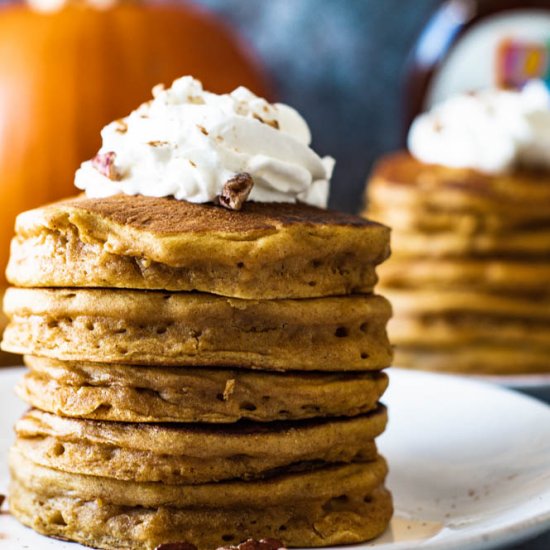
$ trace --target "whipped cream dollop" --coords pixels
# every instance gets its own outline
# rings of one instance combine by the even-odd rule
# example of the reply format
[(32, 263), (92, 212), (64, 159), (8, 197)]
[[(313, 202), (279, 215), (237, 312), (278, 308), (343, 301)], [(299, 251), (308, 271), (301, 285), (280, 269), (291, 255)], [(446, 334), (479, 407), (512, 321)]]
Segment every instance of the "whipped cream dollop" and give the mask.
[(542, 81), (534, 80), (527, 83), (521, 91), (493, 89), (453, 97), (435, 106), (432, 110), (417, 117), (409, 131), (408, 146), (412, 155), (422, 162), (444, 165), (455, 168), (469, 168), (491, 174), (504, 173), (520, 166), (550, 169), (550, 92)]
[(153, 89), (154, 99), (144, 104), (125, 118), (112, 122), (102, 130), (102, 146), (96, 158), (83, 163), (76, 173), (75, 185), (90, 197), (105, 197), (120, 193), (159, 197), (172, 196), (177, 199), (200, 203), (215, 201), (228, 181), (237, 175), (245, 173), (251, 176), (253, 184), (248, 200), (264, 202), (303, 202), (326, 208), (334, 160), (329, 157), (321, 158), (310, 148), (311, 136), (308, 125), (295, 110), (285, 104), (271, 104), (241, 86), (229, 94), (219, 95), (204, 91), (200, 81), (187, 76), (174, 81), (169, 90), (160, 85)]

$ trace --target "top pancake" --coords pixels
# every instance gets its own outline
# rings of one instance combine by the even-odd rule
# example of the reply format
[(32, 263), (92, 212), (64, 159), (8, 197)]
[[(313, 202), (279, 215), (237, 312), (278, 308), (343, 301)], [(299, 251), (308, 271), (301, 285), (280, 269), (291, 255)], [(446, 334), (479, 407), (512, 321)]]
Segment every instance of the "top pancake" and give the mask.
[(161, 236), (178, 235), (182, 233), (209, 234), (214, 233), (249, 234), (250, 232), (279, 230), (283, 228), (298, 225), (329, 226), (350, 226), (361, 227), (374, 224), (355, 216), (335, 211), (324, 210), (304, 204), (246, 202), (241, 210), (237, 212), (207, 204), (198, 204), (171, 198), (120, 195), (99, 199), (91, 199), (80, 197), (57, 204), (58, 207), (63, 205), (93, 213), (121, 225), (126, 225)]
[(403, 151), (384, 157), (375, 168), (369, 182), (369, 215), (374, 219), (383, 220), (400, 231), (420, 230), (428, 232), (448, 231), (462, 234), (497, 233), (539, 229), (550, 233), (550, 178), (547, 173), (523, 171), (494, 175), (486, 174), (470, 169), (462, 169), (422, 163)]
[(314, 297), (372, 291), (376, 278), (374, 267), (389, 255), (389, 228), (348, 214), (315, 208), (304, 204), (260, 203), (247, 202), (241, 211), (231, 211), (209, 204), (196, 204), (167, 198), (118, 195), (101, 199), (74, 198), (24, 213), (18, 217), (7, 274), (11, 283), (21, 286), (48, 287), (104, 287), (208, 292), (233, 297), (260, 299)]

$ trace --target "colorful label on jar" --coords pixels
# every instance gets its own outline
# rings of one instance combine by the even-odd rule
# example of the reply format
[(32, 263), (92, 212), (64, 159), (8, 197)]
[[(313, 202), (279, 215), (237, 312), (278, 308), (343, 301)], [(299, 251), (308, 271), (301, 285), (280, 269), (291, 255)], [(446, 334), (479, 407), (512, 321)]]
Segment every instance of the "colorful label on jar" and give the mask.
[(425, 109), (429, 109), (434, 105), (454, 95), (477, 90), (495, 87), (517, 88), (522, 86), (526, 81), (535, 78), (541, 78), (550, 84), (550, 12), (542, 10), (528, 9), (506, 12), (481, 19), (476, 23), (460, 38), (452, 49), (436, 74), (426, 97)]
[(534, 79), (541, 79), (549, 82), (549, 75), (550, 43), (544, 43), (514, 39), (506, 37), (502, 40), (498, 47), (496, 57), (496, 82), (498, 86), (506, 88), (520, 88), (528, 81)]

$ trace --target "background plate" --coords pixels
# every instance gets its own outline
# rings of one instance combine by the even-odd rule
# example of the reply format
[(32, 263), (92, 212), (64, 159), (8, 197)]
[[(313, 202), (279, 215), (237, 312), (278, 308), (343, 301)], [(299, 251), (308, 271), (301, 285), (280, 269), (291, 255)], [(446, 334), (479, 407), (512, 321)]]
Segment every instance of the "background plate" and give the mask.
[(533, 374), (505, 376), (473, 376), (472, 378), (481, 381), (489, 382), (520, 391), (529, 395), (533, 396), (550, 404), (550, 373), (546, 374)]
[[(392, 369), (390, 388), (383, 399), (389, 407), (390, 423), (388, 430), (380, 439), (380, 449), (390, 463), (389, 485), (394, 495), (396, 511), (391, 527), (385, 535), (373, 542), (353, 547), (357, 549), (396, 550), (412, 550), (418, 548), (433, 550), (470, 550), (494, 547), (532, 536), (550, 527), (550, 407), (527, 397), (488, 384), (452, 376)], [(12, 389), (21, 369), (0, 370), (0, 492), (6, 492), (7, 482), (6, 453), (12, 437), (12, 424), (25, 408), (13, 395)], [(0, 517), (0, 550), (28, 547), (37, 550), (76, 550), (79, 546), (44, 538), (21, 526), (5, 512)]]

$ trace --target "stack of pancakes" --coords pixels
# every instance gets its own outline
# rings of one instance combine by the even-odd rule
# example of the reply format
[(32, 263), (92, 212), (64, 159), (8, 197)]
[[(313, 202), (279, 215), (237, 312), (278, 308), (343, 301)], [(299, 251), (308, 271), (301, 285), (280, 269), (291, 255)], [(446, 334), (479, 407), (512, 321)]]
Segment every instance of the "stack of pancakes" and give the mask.
[(7, 276), (17, 287), (7, 291), (4, 307), (9, 320), (2, 348), (24, 355), (29, 370), (17, 391), (32, 408), (16, 425), (17, 440), (12, 450), (10, 506), (14, 515), (39, 532), (101, 548), (153, 548), (162, 543), (185, 541), (205, 550), (239, 542), (243, 539), (273, 537), (291, 546), (322, 546), (363, 541), (383, 533), (392, 513), (391, 498), (383, 483), (388, 469), (373, 440), (386, 428), (386, 409), (377, 402), (388, 385), (384, 368), (390, 365), (392, 354), (385, 328), (391, 313), (388, 301), (373, 294), (375, 267), (389, 255), (389, 229), (358, 217), (292, 204), (246, 203), (240, 212), (168, 199), (121, 195), (104, 199), (76, 198), (22, 214), (18, 219)]
[(375, 170), (369, 184), (368, 216), (392, 226), (392, 260), (379, 271), (384, 294), (393, 302), (395, 315), (390, 325), (390, 336), (397, 347), (396, 364), (406, 367), (485, 374), (550, 373), (550, 174), (519, 172), (506, 175), (485, 175), (475, 171), (423, 164), (403, 152), (384, 158)]

